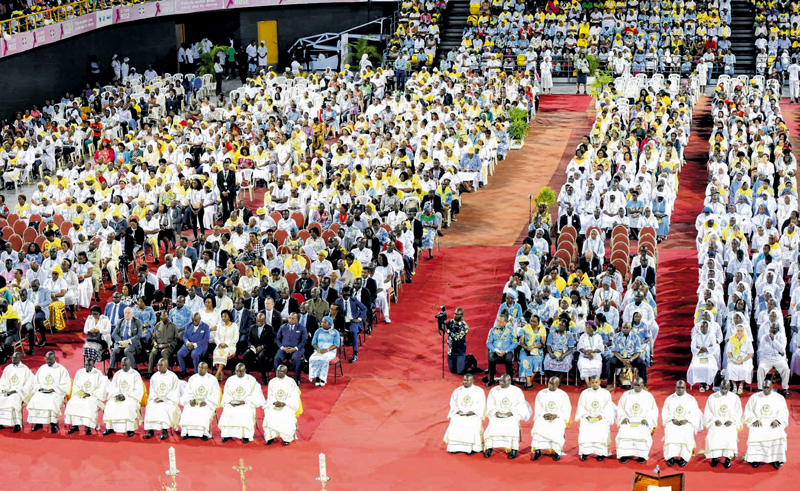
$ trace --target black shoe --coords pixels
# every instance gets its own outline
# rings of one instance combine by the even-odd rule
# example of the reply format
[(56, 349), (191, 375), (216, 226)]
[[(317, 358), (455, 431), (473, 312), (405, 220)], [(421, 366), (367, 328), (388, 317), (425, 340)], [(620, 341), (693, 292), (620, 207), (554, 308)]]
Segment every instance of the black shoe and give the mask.
[(12, 433), (17, 433), (21, 431), (22, 427), (21, 425), (15, 425), (13, 429)]
[(752, 468), (758, 468), (763, 463), (759, 462), (752, 462), (750, 463)]
[(628, 460), (628, 458), (626, 457), (619, 457), (618, 459), (621, 464), (626, 464)]
[(187, 373), (186, 371), (182, 371), (178, 373), (178, 378), (183, 379), (187, 377)]
[(34, 432), (35, 432), (39, 431), (42, 427), (42, 425), (40, 424), (34, 424), (31, 431)]
[(162, 430), (160, 438), (161, 441), (166, 440), (168, 437), (168, 431), (166, 430)]
[(58, 431), (58, 425), (54, 423), (51, 423), (50, 426), (50, 433), (53, 434), (57, 433)]
[(604, 460), (605, 460), (606, 456), (596, 456), (596, 460), (599, 462), (600, 462)]
[(267, 442), (265, 443), (267, 446), (272, 444), (274, 443), (274, 439), (270, 439), (265, 441)]
[(685, 460), (681, 458), (678, 463), (680, 467), (684, 467), (686, 466), (688, 462)]
[(541, 451), (539, 450), (537, 450), (532, 453), (531, 458), (532, 461), (535, 461), (539, 459), (541, 455)]
[(33, 355), (35, 354), (35, 350), (32, 346), (27, 352), (28, 356)]
[(511, 450), (511, 451), (508, 455), (508, 459), (513, 459), (517, 457), (518, 453), (518, 451), (516, 450)]
[(251, 442), (250, 441), (248, 438), (243, 438), (242, 442), (243, 444), (247, 444)]
[(718, 466), (718, 462), (719, 463), (717, 458), (712, 458), (710, 464), (711, 467), (714, 468)]
[(732, 464), (732, 462), (730, 458), (726, 458), (724, 462), (723, 463), (723, 467), (727, 469), (731, 468)]
[(636, 459), (639, 464), (641, 464), (645, 463), (647, 459), (643, 458), (642, 459), (641, 457)]
[(553, 460), (555, 461), (559, 461), (561, 458), (561, 454), (554, 452), (553, 455)]
[(579, 457), (580, 461), (586, 461), (588, 457), (587, 455), (583, 454), (582, 453)]
[(789, 398), (790, 396), (790, 394), (788, 390), (786, 389), (782, 390), (780, 392), (785, 398)]
[(282, 441), (282, 445), (285, 446), (287, 446), (291, 443), (287, 441)]
[(671, 467), (674, 465), (675, 461), (674, 457), (669, 459), (667, 459), (667, 465)]
[(224, 443), (225, 443), (230, 440), (230, 437), (224, 437), (226, 438), (222, 438), (221, 442)]
[(781, 462), (772, 462), (771, 464), (776, 470), (781, 468), (780, 467), (784, 464)]
[(492, 455), (493, 449), (489, 448), (484, 451), (484, 456), (485, 458), (489, 458)]
[(185, 435), (181, 437), (182, 440), (186, 440), (190, 437), (187, 435)]
[(47, 345), (46, 339), (42, 339), (35, 345), (38, 347), (43, 347)]
[(113, 376), (113, 372), (111, 368), (109, 368), (106, 373), (106, 375), (109, 379), (110, 378)]
[(74, 425), (72, 426), (71, 426), (67, 433), (69, 434), (73, 434), (77, 432), (79, 430), (78, 426)]
[(92, 431), (91, 428), (87, 427), (85, 429), (85, 435), (89, 436), (92, 435)]
[(353, 363), (357, 362), (358, 356), (357, 358), (357, 354), (354, 354), (348, 361), (349, 363)]
[(145, 435), (144, 438), (146, 440), (152, 439), (154, 435), (154, 431), (152, 430), (148, 430)]
[(209, 437), (206, 435), (205, 434), (202, 438), (202, 439), (204, 442), (209, 440)]
[(107, 436), (112, 434), (115, 433), (113, 429), (106, 429), (102, 434), (103, 436)]

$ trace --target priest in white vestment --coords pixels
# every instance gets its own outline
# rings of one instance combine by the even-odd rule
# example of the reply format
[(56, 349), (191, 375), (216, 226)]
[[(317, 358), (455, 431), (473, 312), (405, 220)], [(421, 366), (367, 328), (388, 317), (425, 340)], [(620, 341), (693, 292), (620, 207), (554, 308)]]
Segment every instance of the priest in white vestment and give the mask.
[(609, 391), (600, 388), (600, 381), (598, 377), (592, 377), (589, 382), (590, 386), (582, 392), (579, 399), (575, 416), (575, 420), (580, 422), (579, 437), (579, 460), (584, 461), (593, 453), (600, 462), (611, 453), (609, 449), (610, 441), (610, 428), (615, 419), (615, 408)]
[(235, 376), (230, 377), (225, 383), (222, 400), (223, 411), (218, 424), (221, 434), (223, 444), (232, 438), (241, 438), (245, 444), (253, 439), (256, 420), (256, 408), (264, 406), (265, 401), (261, 386), (253, 376), (246, 373), (245, 365), (239, 362), (235, 369)]
[(659, 411), (655, 399), (651, 393), (645, 390), (642, 378), (638, 377), (633, 381), (633, 388), (624, 393), (617, 404), (617, 423), (619, 428), (616, 439), (616, 455), (621, 463), (626, 463), (629, 458), (634, 458), (639, 463), (643, 463), (648, 459), (653, 440), (652, 435), (657, 425)]
[(107, 429), (103, 432), (104, 436), (116, 432), (125, 432), (128, 437), (132, 437), (135, 431), (139, 427), (141, 418), (141, 404), (145, 395), (145, 388), (141, 376), (137, 371), (132, 369), (129, 358), (123, 358), (121, 365), (122, 370), (115, 373), (108, 391), (108, 396), (104, 412), (104, 422)]
[(520, 421), (527, 421), (531, 416), (532, 411), (521, 390), (511, 384), (511, 377), (505, 373), (500, 380), (500, 385), (491, 389), (487, 398), (486, 413), (489, 422), (484, 434), (485, 449), (484, 456), (490, 457), (494, 448), (508, 449), (508, 459), (516, 458), (519, 449), (520, 431)]
[(177, 430), (180, 416), (180, 381), (175, 373), (169, 369), (168, 361), (163, 358), (158, 361), (157, 370), (151, 377), (147, 403), (144, 416), (145, 439), (151, 439), (157, 430), (161, 432), (160, 439), (164, 440), (168, 438), (168, 432), (170, 428)]
[(664, 440), (664, 457), (670, 467), (677, 462), (681, 467), (685, 466), (692, 457), (695, 446), (695, 434), (703, 425), (703, 416), (694, 397), (686, 393), (686, 383), (679, 380), (676, 384), (676, 391), (665, 400), (662, 410), (662, 423), (665, 429)]
[(58, 422), (61, 415), (61, 407), (66, 396), (71, 392), (71, 380), (66, 368), (56, 362), (55, 352), (49, 351), (45, 357), (46, 364), (41, 366), (37, 371), (34, 383), (34, 392), (27, 405), (28, 411), (28, 422), (34, 425), (31, 431), (38, 431), (45, 424), (49, 424), (51, 433), (56, 433), (58, 429)]
[(184, 440), (190, 437), (198, 437), (206, 441), (211, 437), (211, 421), (221, 400), (219, 383), (215, 377), (208, 373), (208, 364), (202, 361), (198, 367), (198, 372), (191, 377), (185, 390), (181, 397), (181, 403), (183, 410), (180, 418), (181, 434)]
[(762, 391), (751, 396), (746, 405), (744, 412), (744, 423), (748, 425), (749, 429), (745, 458), (753, 467), (757, 467), (763, 463), (769, 463), (777, 469), (786, 461), (786, 454), (787, 440), (786, 429), (789, 419), (789, 414), (785, 398), (774, 390), (771, 380), (764, 380)]
[(693, 356), (687, 374), (687, 381), (690, 386), (700, 383), (700, 392), (704, 392), (711, 386), (713, 387), (715, 377), (720, 367), (720, 351), (719, 344), (722, 340), (709, 330), (708, 322), (704, 321), (700, 325), (699, 332), (694, 333), (692, 337), (691, 348)]
[(716, 467), (720, 459), (724, 459), (723, 468), (730, 468), (733, 460), (738, 453), (738, 433), (742, 428), (742, 405), (739, 397), (731, 390), (732, 382), (726, 380), (721, 383), (719, 392), (712, 394), (707, 400), (704, 413), (704, 422), (707, 430), (705, 456), (711, 460), (710, 465)]
[(271, 445), (276, 437), (281, 438), (284, 446), (296, 439), (297, 418), (302, 412), (302, 406), (300, 396), (300, 391), (296, 383), (292, 378), (286, 377), (287, 369), (285, 365), (279, 365), (276, 371), (277, 377), (269, 381), (267, 398), (264, 408), (263, 428), (267, 445)]
[(0, 379), (0, 429), (4, 426), (13, 426), (13, 432), (18, 433), (22, 428), (23, 423), (22, 406), (28, 402), (32, 395), (34, 387), (34, 376), (31, 370), (25, 365), (21, 363), (22, 354), (16, 351), (12, 356), (12, 363), (5, 368)]
[(80, 426), (84, 426), (86, 435), (92, 435), (92, 429), (97, 427), (98, 412), (103, 409), (106, 398), (106, 391), (108, 384), (108, 379), (105, 374), (95, 368), (93, 359), (87, 358), (84, 363), (84, 367), (78, 370), (73, 381), (71, 396), (66, 406), (64, 414), (64, 424), (71, 426), (67, 434), (72, 434), (78, 431)]
[(560, 379), (554, 376), (549, 379), (547, 388), (540, 390), (536, 397), (534, 407), (534, 421), (531, 433), (532, 438), (531, 447), (532, 453), (531, 460), (539, 460), (542, 450), (551, 450), (554, 460), (560, 460), (565, 442), (565, 430), (571, 419), (571, 403), (568, 395), (560, 387)]
[(474, 377), (471, 373), (463, 376), (463, 385), (454, 390), (450, 399), (450, 409), (448, 415), (450, 422), (444, 437), (444, 441), (447, 445), (447, 451), (451, 453), (465, 452), (469, 454), (482, 451), (482, 422), (484, 417), (486, 402), (486, 397), (483, 389), (474, 385)]

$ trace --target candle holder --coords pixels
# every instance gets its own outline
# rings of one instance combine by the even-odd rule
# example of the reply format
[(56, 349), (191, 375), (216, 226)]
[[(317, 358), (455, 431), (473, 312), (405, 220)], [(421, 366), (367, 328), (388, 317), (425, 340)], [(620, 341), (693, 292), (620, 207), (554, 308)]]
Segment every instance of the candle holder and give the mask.
[(316, 478), (316, 481), (321, 483), (321, 487), (322, 491), (326, 491), (326, 487), (327, 483), (332, 479), (328, 476), (320, 476)]
[(172, 481), (171, 485), (163, 483), (159, 477), (159, 482), (162, 488), (162, 491), (177, 491), (177, 487), (176, 476), (181, 472), (176, 468), (176, 463), (175, 452), (174, 447), (170, 447), (168, 452), (169, 458), (169, 469), (164, 473), (169, 476), (170, 476)]

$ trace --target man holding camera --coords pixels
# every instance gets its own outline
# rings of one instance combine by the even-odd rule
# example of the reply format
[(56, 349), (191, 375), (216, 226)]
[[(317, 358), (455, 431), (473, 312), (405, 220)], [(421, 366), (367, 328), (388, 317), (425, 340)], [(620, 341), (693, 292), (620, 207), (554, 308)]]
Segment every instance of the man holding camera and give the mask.
[[(440, 327), (440, 334), (447, 334), (448, 356), (448, 366), (451, 373), (459, 375), (463, 375), (467, 373), (473, 373), (477, 367), (477, 361), (473, 355), (466, 353), (466, 336), (469, 330), (468, 324), (463, 320), (464, 314), (463, 308), (456, 308), (453, 319), (442, 323)], [(439, 315), (446, 319), (446, 310)]]

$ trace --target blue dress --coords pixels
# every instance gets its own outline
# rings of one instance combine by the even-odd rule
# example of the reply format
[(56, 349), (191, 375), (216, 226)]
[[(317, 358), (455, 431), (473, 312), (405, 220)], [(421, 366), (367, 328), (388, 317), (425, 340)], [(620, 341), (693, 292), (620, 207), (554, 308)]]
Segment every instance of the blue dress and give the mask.
[[(530, 355), (525, 349), (520, 350), (519, 361), (519, 373), (520, 377), (531, 377), (538, 372), (542, 372), (543, 354), (543, 348), (533, 348)], [(526, 346), (531, 346), (545, 342), (544, 328), (541, 328), (535, 333), (529, 325), (522, 329), (523, 343)]]
[[(566, 331), (562, 334), (554, 330), (549, 333), (547, 340), (547, 346), (551, 347), (552, 351), (555, 353), (559, 352), (564, 353), (569, 349), (574, 347), (575, 343), (574, 338), (571, 332)], [(548, 354), (544, 358), (544, 369), (548, 371), (564, 372), (568, 372), (572, 369), (573, 356), (568, 356), (559, 362)]]

